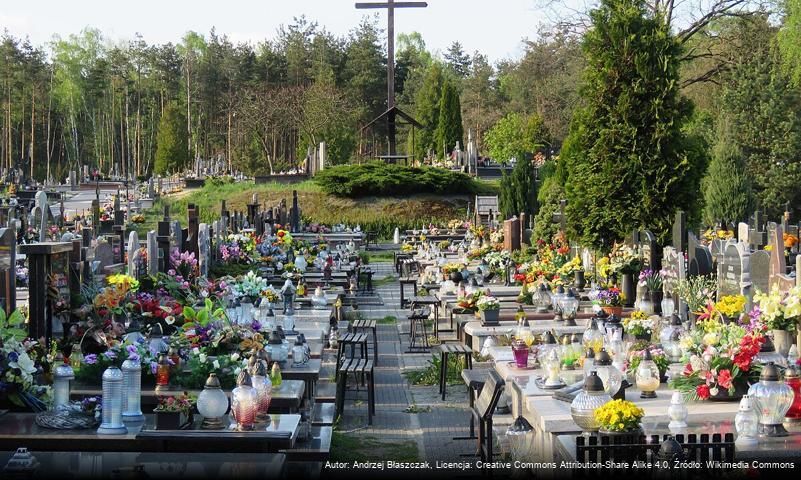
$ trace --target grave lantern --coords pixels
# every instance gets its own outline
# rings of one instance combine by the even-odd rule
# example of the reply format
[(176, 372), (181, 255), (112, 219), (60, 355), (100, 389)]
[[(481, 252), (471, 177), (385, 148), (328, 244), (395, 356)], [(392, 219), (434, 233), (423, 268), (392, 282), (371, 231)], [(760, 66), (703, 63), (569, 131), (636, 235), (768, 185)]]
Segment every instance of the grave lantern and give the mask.
[(31, 338), (45, 337), (47, 344), (53, 338), (53, 320), (55, 307), (59, 299), (64, 299), (69, 303), (69, 287), (68, 282), (69, 254), (72, 249), (72, 242), (43, 242), (38, 243), (19, 245), (19, 251), (28, 257), (29, 271), (29, 314), (28, 333)]
[(751, 386), (748, 393), (754, 402), (759, 419), (758, 432), (761, 437), (787, 436), (787, 432), (782, 424), (786, 413), (791, 407), (794, 397), (793, 390), (786, 384), (780, 380), (777, 366), (770, 362), (762, 368), (759, 382)]
[(202, 429), (219, 429), (223, 428), (222, 417), (228, 409), (229, 403), (227, 395), (222, 391), (220, 382), (215, 373), (211, 372), (205, 384), (204, 388), (198, 396), (197, 404), (198, 412), (203, 416)]
[(53, 409), (57, 410), (61, 407), (65, 407), (69, 405), (70, 387), (71, 382), (75, 377), (74, 372), (69, 363), (69, 359), (65, 359), (60, 353), (56, 360), (62, 360), (63, 363), (55, 368), (53, 386), (54, 396)]
[(127, 433), (127, 429), (122, 421), (123, 399), (123, 374), (121, 370), (114, 366), (106, 368), (102, 376), (102, 422), (97, 431), (97, 434), (107, 434), (118, 435)]

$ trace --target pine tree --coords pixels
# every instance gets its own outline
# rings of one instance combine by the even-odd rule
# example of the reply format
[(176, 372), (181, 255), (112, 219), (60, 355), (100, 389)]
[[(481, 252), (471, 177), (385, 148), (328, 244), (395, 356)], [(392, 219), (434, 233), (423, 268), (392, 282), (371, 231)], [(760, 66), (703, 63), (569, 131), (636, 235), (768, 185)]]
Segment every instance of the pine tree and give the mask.
[(464, 148), (462, 119), (461, 114), (461, 106), (458, 92), (452, 80), (446, 79), (444, 83), (440, 97), (439, 114), (437, 129), (435, 135), (438, 151), (443, 151), (443, 146), (446, 152), (454, 149), (457, 142)]
[(746, 171), (746, 160), (737, 142), (732, 123), (724, 114), (718, 120), (718, 137), (706, 175), (703, 181), (705, 205), (704, 214), (704, 222), (708, 225), (714, 225), (719, 219), (725, 223), (746, 220), (754, 208), (754, 201), (750, 178)]
[(649, 12), (643, 0), (602, 0), (600, 6), (591, 13), (593, 26), (586, 34), (583, 45), (587, 61), (583, 91), (584, 106), (576, 111), (562, 152), (568, 171), (566, 190), (570, 228), (584, 244), (606, 247), (635, 228), (649, 228), (662, 240), (667, 239), (675, 210), (693, 208), (697, 203), (688, 185), (700, 183), (700, 176), (691, 175), (695, 163), (704, 160), (695, 156), (681, 130), (690, 112), (689, 104), (681, 100), (679, 94), (679, 59), (681, 47), (662, 16)]
[(471, 61), (471, 57), (464, 52), (463, 47), (460, 42), (456, 41), (451, 44), (448, 50), (444, 55), (444, 57), (453, 73), (455, 74), (460, 78), (465, 78), (470, 73)]
[(157, 143), (157, 147), (154, 167), (155, 173), (162, 174), (175, 171), (184, 167), (189, 159), (187, 147), (188, 141), (186, 129), (186, 120), (181, 110), (172, 105), (168, 105), (165, 109), (164, 114), (160, 120), (156, 139)]

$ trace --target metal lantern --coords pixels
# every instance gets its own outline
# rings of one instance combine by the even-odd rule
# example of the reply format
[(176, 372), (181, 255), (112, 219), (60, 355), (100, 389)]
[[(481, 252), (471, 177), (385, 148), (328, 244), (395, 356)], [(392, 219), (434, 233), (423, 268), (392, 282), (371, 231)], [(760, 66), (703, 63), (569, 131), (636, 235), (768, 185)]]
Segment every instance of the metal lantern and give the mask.
[(785, 413), (784, 425), (796, 425), (801, 423), (801, 381), (799, 369), (796, 365), (792, 364), (784, 371), (784, 379), (786, 384), (792, 389), (794, 397), (792, 404), (789, 410)]
[(757, 413), (754, 408), (752, 398), (747, 394), (742, 397), (740, 402), (738, 412), (735, 417), (735, 428), (737, 432), (737, 438), (736, 443), (738, 447), (749, 446), (753, 446), (757, 444), (758, 426), (759, 419)]
[(123, 404), (123, 409), (122, 416), (125, 421), (133, 422), (144, 421), (144, 416), (141, 410), (141, 382), (142, 370), (140, 360), (128, 358), (122, 364), (123, 383), (124, 387)]
[(600, 425), (595, 419), (594, 414), (595, 410), (611, 400), (610, 395), (604, 390), (604, 386), (596, 371), (590, 371), (585, 380), (583, 390), (579, 392), (572, 402), (570, 409), (573, 420), (583, 431), (592, 432), (599, 430)]
[(272, 383), (267, 374), (267, 368), (263, 361), (256, 361), (250, 369), (251, 381), (252, 387), (256, 390), (258, 397), (258, 402), (256, 419), (256, 423), (266, 423), (270, 421), (270, 417), (268, 411), (272, 397)]
[(288, 349), (281, 338), (280, 333), (275, 329), (271, 334), (268, 344), (265, 348), (266, 348), (270, 356), (270, 359), (274, 362), (285, 362), (288, 358)]
[(565, 326), (576, 326), (575, 320), (579, 305), (579, 301), (573, 289), (570, 289), (567, 293), (558, 300), (559, 308), (562, 313), (562, 318), (565, 322)]
[(551, 296), (552, 303), (552, 307), (555, 313), (553, 321), (563, 321), (563, 316), (560, 305), (560, 301), (562, 297), (566, 295), (564, 287), (565, 286), (559, 285), (555, 293)]
[(97, 434), (106, 435), (118, 435), (127, 433), (127, 429), (122, 421), (123, 387), (123, 374), (121, 370), (115, 366), (111, 366), (106, 369), (102, 376), (102, 421), (97, 431)]
[(679, 430), (687, 427), (688, 410), (685, 404), (684, 397), (681, 392), (673, 392), (671, 399), (670, 405), (668, 408), (668, 416), (671, 420), (668, 426), (670, 431)]
[(662, 342), (663, 348), (668, 357), (671, 363), (675, 363), (680, 362), (683, 354), (680, 341), (680, 332), (674, 330), (671, 334), (670, 339)]
[(637, 387), (641, 390), (640, 398), (656, 398), (656, 391), (659, 387), (660, 381), (660, 374), (657, 365), (653, 360), (649, 349), (645, 349), (645, 354), (637, 368), (635, 374), (635, 379)]
[(292, 309), (293, 304), (296, 291), (294, 286), (291, 281), (288, 277), (285, 282), (280, 291), (281, 295), (282, 294), (284, 306), (284, 314), (286, 315), (288, 311)]
[(53, 389), (54, 400), (53, 403), (53, 410), (57, 410), (61, 407), (65, 407), (69, 405), (71, 381), (75, 378), (74, 372), (69, 363), (69, 359), (65, 359), (61, 357), (63, 363), (55, 368), (54, 374)]
[(533, 335), (528, 319), (524, 316), (521, 322), (518, 326), (515, 335), (516, 338), (524, 340), (529, 337)]
[(788, 433), (782, 425), (785, 415), (792, 405), (794, 398), (793, 390), (786, 384), (779, 380), (779, 374), (776, 365), (772, 361), (762, 368), (759, 382), (752, 385), (748, 393), (754, 402), (759, 420), (758, 431), (760, 437), (767, 437), (786, 436)]
[(251, 386), (251, 377), (246, 370), (242, 370), (237, 379), (237, 387), (233, 389), (231, 396), (231, 412), (233, 417), (236, 422), (236, 429), (240, 431), (252, 430), (255, 423), (258, 410), (259, 400), (257, 390)]
[(220, 429), (225, 428), (222, 419), (228, 409), (229, 403), (228, 396), (222, 391), (220, 382), (215, 373), (211, 373), (206, 381), (204, 388), (198, 396), (197, 403), (198, 412), (203, 416), (202, 429)]
[(619, 392), (623, 379), (621, 372), (612, 364), (612, 360), (605, 348), (602, 348), (595, 358), (594, 364), (599, 378), (601, 379), (608, 394), (613, 397)]
[(537, 313), (543, 313), (547, 312), (552, 305), (552, 300), (550, 292), (544, 283), (541, 283), (532, 298), (533, 305), (537, 308)]
[(538, 357), (539, 363), (544, 365), (545, 358), (551, 350), (555, 349), (559, 350), (559, 346), (552, 332), (546, 331), (543, 335), (542, 343), (539, 347), (538, 352)]

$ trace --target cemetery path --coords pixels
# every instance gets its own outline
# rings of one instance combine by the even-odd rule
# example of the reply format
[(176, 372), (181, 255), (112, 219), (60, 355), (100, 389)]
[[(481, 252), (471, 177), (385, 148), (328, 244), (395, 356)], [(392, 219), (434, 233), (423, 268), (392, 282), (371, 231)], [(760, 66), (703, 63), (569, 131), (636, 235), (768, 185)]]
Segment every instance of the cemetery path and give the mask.
[[(356, 401), (352, 400), (352, 393), (347, 397), (344, 418), (340, 421), (339, 432), (348, 436), (366, 437), (398, 446), (414, 441), (417, 445), (417, 458), (422, 461), (464, 461), (462, 455), (475, 451), (474, 440), (453, 440), (453, 436), (467, 436), (470, 415), (466, 388), (462, 384), (448, 387), (446, 401), (442, 402), (437, 386), (411, 386), (403, 372), (424, 369), (436, 351), (435, 347), (431, 353), (407, 354), (409, 325), (406, 319), (408, 311), (399, 307), (399, 284), (396, 280), (376, 288), (384, 303), (379, 306), (363, 306), (359, 308), (362, 318), (382, 320), (377, 326), (378, 338), (379, 363), (376, 369), (376, 415), (371, 426), (367, 426), (366, 393), (360, 392)], [(380, 279), (394, 274), (393, 266), (387, 262), (370, 265), (376, 273), (375, 279)], [(381, 460), (394, 459), (387, 450), (383, 450)], [(393, 317), (398, 320), (392, 324), (387, 317)]]

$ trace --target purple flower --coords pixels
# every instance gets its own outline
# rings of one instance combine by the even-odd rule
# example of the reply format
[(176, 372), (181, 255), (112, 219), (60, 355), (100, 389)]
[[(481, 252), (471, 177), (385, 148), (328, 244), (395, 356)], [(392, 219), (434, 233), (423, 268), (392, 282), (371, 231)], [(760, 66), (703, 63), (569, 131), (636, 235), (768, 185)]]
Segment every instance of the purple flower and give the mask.
[(90, 355), (85, 356), (84, 360), (86, 364), (91, 365), (95, 364), (98, 362), (98, 358), (96, 354), (88, 354)]
[(132, 360), (133, 361), (138, 361), (140, 358), (137, 347), (134, 345), (129, 345), (125, 348), (128, 354), (128, 359)]
[(261, 327), (261, 323), (255, 320), (251, 323), (251, 328), (255, 331), (260, 331)]
[(18, 358), (18, 353), (14, 351), (11, 351), (8, 355), (8, 359), (9, 363), (13, 362), (17, 362)]
[(151, 372), (154, 376), (156, 374), (157, 370), (157, 362), (151, 360), (150, 365)]
[(105, 356), (108, 360), (113, 360), (117, 358), (117, 354), (114, 351), (108, 350), (101, 355)]

